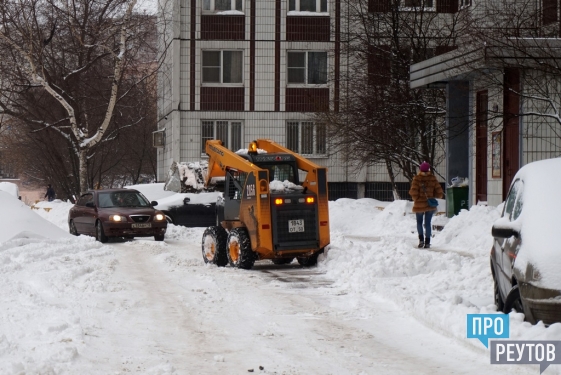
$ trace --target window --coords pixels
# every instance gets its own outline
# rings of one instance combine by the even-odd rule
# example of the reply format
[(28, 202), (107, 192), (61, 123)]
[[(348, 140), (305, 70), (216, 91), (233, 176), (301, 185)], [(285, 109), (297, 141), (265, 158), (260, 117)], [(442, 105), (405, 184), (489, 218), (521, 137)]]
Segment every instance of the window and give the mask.
[(404, 7), (411, 8), (432, 8), (433, 6), (433, 0), (404, 0), (402, 4), (403, 4)]
[(327, 84), (327, 52), (287, 52), (287, 82), (290, 84)]
[(201, 142), (201, 151), (204, 155), (207, 140), (217, 139), (222, 141), (226, 147), (233, 151), (238, 151), (242, 145), (242, 121), (226, 121), (220, 120), (218, 121), (202, 121)]
[(548, 25), (557, 22), (558, 18), (558, 5), (557, 0), (542, 0), (542, 19), (543, 25)]
[(242, 7), (243, 1), (241, 0), (203, 0), (203, 10), (214, 11), (226, 11), (233, 10), (242, 11)]
[(243, 59), (243, 51), (224, 51), (202, 51), (202, 67), (203, 65), (202, 80), (203, 83), (242, 83)]
[(328, 11), (327, 8), (327, 0), (289, 0), (289, 11), (301, 11), (316, 12), (320, 12), (324, 13)]
[(93, 195), (90, 193), (86, 194), (85, 194), (80, 197), (77, 202), (76, 205), (80, 206), (84, 206), (87, 204), (85, 203), (92, 202), (93, 204)]
[[(512, 220), (511, 215), (515, 207), (516, 198), (520, 196), (522, 191), (522, 184), (521, 180), (516, 180), (513, 184), (509, 192), (508, 196), (506, 200), (504, 209), (502, 217), (509, 217), (510, 220)], [(522, 207), (522, 200), (516, 210), (516, 217), (518, 217)]]
[(326, 147), (327, 141), (325, 124), (317, 123), (306, 121), (289, 121), (287, 124), (287, 148), (297, 153), (310, 155), (314, 154), (318, 155), (322, 155), (326, 154)]

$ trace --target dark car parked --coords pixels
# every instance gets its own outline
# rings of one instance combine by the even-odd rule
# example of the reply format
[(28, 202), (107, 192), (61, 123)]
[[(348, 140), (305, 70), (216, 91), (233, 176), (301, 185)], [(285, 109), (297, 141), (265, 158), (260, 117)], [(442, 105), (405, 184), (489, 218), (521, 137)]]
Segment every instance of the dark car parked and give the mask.
[(494, 297), (497, 308), (505, 313), (509, 313), (513, 309), (524, 314), (527, 321), (534, 323), (542, 320), (545, 325), (561, 321), (561, 247), (558, 235), (559, 231), (559, 216), (561, 212), (561, 196), (558, 191), (561, 184), (561, 158), (530, 163), (519, 170), (514, 179), (505, 202), (502, 216), (493, 224), (492, 233), (494, 239), (490, 257), (492, 274), (494, 281)]
[(167, 226), (167, 221), (164, 213), (153, 208), (158, 202), (149, 202), (138, 190), (128, 189), (91, 190), (81, 196), (69, 211), (68, 222), (70, 233), (75, 235), (82, 234), (95, 236), (98, 241), (107, 242), (110, 237), (123, 237), (128, 238), (153, 236), (156, 241), (163, 241)]
[(161, 199), (157, 208), (165, 214), (169, 223), (189, 227), (203, 227), (214, 226), (217, 222), (216, 209), (217, 201), (220, 201), (222, 193), (218, 192), (202, 192), (200, 193), (180, 193)]
[(198, 204), (191, 204), (189, 198), (185, 198), (184, 203), (179, 205), (171, 205), (165, 209), (161, 210), (166, 216), (169, 222), (175, 225), (179, 225), (189, 227), (206, 227), (216, 225), (216, 203)]

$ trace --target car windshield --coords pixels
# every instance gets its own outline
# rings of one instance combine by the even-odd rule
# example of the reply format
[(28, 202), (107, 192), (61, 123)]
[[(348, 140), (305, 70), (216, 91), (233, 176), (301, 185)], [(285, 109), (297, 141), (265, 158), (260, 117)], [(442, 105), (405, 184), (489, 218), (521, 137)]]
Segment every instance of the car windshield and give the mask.
[(136, 192), (113, 192), (109, 193), (98, 193), (98, 205), (100, 208), (123, 207), (150, 207), (151, 205), (140, 193)]

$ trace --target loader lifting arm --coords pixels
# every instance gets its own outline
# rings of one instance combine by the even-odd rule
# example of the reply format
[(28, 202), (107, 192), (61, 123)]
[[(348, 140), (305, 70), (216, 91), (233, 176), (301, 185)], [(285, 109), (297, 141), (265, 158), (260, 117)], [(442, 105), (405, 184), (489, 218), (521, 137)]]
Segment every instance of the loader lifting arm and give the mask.
[(205, 183), (205, 187), (209, 186), (210, 181), (214, 177), (225, 177), (226, 171), (230, 168), (245, 172), (262, 170), (261, 169), (247, 160), (222, 145), (224, 144), (219, 140), (207, 140), (205, 151), (209, 157), (208, 171)]

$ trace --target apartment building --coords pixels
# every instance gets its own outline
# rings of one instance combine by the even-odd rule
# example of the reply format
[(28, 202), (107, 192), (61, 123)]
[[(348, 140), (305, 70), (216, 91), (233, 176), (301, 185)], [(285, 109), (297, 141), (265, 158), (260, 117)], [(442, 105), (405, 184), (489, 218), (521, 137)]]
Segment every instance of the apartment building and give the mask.
[[(535, 2), (511, 2), (509, 8), (497, 2), (484, 2), (478, 7), (465, 9), (484, 21), (485, 33), (478, 36), (478, 42), (410, 66), (411, 88), (445, 89), (447, 94), (447, 126), (452, 137), (448, 138), (447, 152), (448, 175), (464, 175), (470, 178), (470, 204), (484, 202), (494, 206), (503, 202), (518, 169), (529, 162), (561, 156), (561, 125), (558, 108), (561, 103), (561, 72), (558, 68), (561, 58), (559, 3), (554, 0), (544, 0)], [(525, 23), (513, 28), (506, 23), (518, 14), (523, 14)], [(493, 19), (485, 18), (498, 13), (502, 15)], [(489, 6), (495, 6), (496, 13), (489, 11)], [(515, 8), (518, 4), (521, 10), (517, 13)]]
[[(165, 180), (169, 167), (173, 161), (193, 161), (205, 158), (204, 147), (207, 139), (221, 139), (228, 148), (235, 150), (247, 147), (248, 142), (257, 138), (269, 138), (312, 159), (318, 164), (328, 168), (330, 199), (369, 197), (386, 200), (392, 200), (392, 189), (383, 166), (362, 166), (347, 160), (340, 154), (330, 152), (324, 124), (314, 122), (313, 113), (327, 109), (337, 111), (342, 99), (341, 82), (349, 67), (342, 50), (347, 23), (342, 21), (348, 9), (348, 2), (339, 0), (170, 0), (164, 7), (164, 17), (173, 22), (171, 26), (161, 30), (162, 38), (159, 45), (167, 46), (166, 61), (159, 78), (158, 169), (158, 180)], [(423, 5), (435, 13), (454, 13), (456, 2), (449, 0), (436, 0)], [(386, 12), (387, 0), (364, 1), (370, 12)], [(408, 183), (406, 179), (398, 177), (403, 197), (407, 197)], [(415, 0), (405, 0), (402, 11), (409, 11), (416, 6)]]

